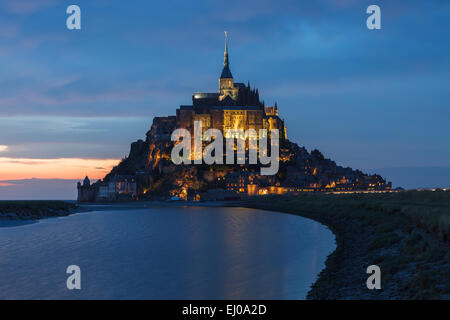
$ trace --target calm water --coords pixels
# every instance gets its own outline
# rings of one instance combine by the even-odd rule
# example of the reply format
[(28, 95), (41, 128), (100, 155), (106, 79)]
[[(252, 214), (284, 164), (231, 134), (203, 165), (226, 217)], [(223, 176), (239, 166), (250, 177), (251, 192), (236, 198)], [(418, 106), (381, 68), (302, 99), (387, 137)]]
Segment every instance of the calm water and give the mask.
[[(90, 299), (304, 299), (310, 287), (323, 267), (326, 258), (335, 248), (334, 235), (325, 227), (313, 221), (296, 216), (243, 208), (175, 207), (122, 208), (112, 207), (98, 207), (98, 211), (42, 220), (38, 223), (0, 229), (0, 299), (46, 299), (50, 298), (73, 299), (85, 298)], [(66, 285), (66, 267), (73, 264), (81, 266), (81, 290), (67, 290)]]

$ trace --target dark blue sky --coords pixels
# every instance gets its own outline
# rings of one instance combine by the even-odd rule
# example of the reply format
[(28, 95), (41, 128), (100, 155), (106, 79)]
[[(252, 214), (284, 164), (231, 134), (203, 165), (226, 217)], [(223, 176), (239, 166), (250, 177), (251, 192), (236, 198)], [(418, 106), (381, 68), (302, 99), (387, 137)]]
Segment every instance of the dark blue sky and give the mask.
[[(280, 114), (286, 121), (289, 138), (309, 149), (317, 148), (339, 164), (365, 170), (398, 167), (450, 167), (450, 42), (450, 1), (360, 1), (356, 0), (286, 1), (105, 1), (0, 0), (0, 147), (0, 158), (120, 158), (128, 153), (130, 142), (144, 137), (154, 116), (171, 115), (180, 104), (190, 104), (193, 91), (216, 91), (223, 60), (223, 30), (229, 30), (230, 67), (236, 81), (255, 85), (268, 106), (278, 101)], [(82, 31), (66, 30), (66, 9), (69, 4), (79, 4), (82, 15)], [(382, 29), (373, 31), (366, 28), (366, 7), (374, 3), (381, 7)]]

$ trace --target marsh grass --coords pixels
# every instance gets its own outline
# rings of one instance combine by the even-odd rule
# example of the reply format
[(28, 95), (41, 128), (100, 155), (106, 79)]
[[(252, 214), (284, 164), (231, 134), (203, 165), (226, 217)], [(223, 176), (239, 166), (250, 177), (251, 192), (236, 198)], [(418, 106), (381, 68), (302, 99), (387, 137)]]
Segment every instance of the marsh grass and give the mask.
[[(397, 284), (397, 296), (408, 299), (432, 299), (443, 296), (448, 297), (450, 293), (450, 265), (448, 249), (450, 242), (450, 191), (437, 190), (435, 191), (408, 191), (387, 193), (347, 194), (303, 194), (296, 196), (270, 196), (250, 201), (248, 206), (297, 214), (321, 221), (329, 226), (337, 235), (338, 247), (327, 263), (328, 272), (324, 273), (325, 282), (334, 282), (333, 273), (338, 271), (339, 261), (348, 257), (348, 243), (339, 240), (339, 234), (348, 222), (355, 233), (359, 232), (360, 239), (353, 240), (359, 242), (365, 256), (374, 263), (379, 264), (383, 272), (383, 277), (386, 282), (391, 280)], [(314, 298), (335, 298), (319, 288), (315, 288)]]
[[(281, 206), (288, 208), (296, 208), (304, 211), (342, 215), (349, 218), (355, 218), (361, 220), (364, 226), (376, 226), (375, 232), (389, 232), (394, 230), (404, 223), (402, 230), (411, 229), (411, 226), (418, 226), (433, 234), (443, 241), (450, 242), (450, 191), (436, 190), (438, 191), (410, 191), (386, 193), (352, 194), (304, 194), (293, 197), (271, 197), (272, 200), (282, 200)], [(270, 201), (270, 196), (265, 199)], [(406, 220), (408, 223), (404, 224)]]

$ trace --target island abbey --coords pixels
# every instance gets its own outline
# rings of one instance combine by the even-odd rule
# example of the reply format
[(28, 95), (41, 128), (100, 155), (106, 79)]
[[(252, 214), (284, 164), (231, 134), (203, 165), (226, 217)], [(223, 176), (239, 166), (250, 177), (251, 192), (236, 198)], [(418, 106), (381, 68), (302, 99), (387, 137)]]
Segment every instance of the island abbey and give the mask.
[[(285, 122), (280, 118), (277, 103), (272, 106), (266, 106), (260, 99), (259, 91), (247, 84), (235, 82), (230, 67), (227, 36), (225, 32), (225, 48), (223, 64), (217, 92), (207, 93), (199, 92), (193, 93), (191, 105), (181, 105), (173, 116), (155, 117), (145, 140), (139, 140), (131, 144), (131, 149), (128, 157), (124, 159), (103, 179), (91, 184), (87, 176), (82, 185), (78, 183), (78, 201), (103, 201), (143, 199), (223, 200), (271, 194), (294, 194), (304, 192), (369, 192), (390, 190), (391, 185), (378, 175), (367, 175), (360, 171), (339, 166), (333, 161), (324, 157), (319, 150), (309, 151), (288, 140)], [(194, 137), (197, 123), (201, 123), (202, 134), (209, 129), (219, 129), (224, 136), (230, 130), (254, 130), (258, 133), (278, 129), (279, 137), (279, 169), (275, 175), (267, 176), (260, 174), (261, 165), (247, 164), (187, 164), (175, 165), (171, 160), (171, 152), (175, 144), (171, 135), (177, 129), (186, 129)], [(190, 158), (195, 159), (196, 155), (192, 153)]]

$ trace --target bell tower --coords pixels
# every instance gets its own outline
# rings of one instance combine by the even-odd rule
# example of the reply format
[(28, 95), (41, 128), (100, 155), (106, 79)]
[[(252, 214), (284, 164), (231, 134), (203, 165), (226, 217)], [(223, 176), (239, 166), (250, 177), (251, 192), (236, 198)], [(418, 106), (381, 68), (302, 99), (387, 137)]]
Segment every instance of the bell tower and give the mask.
[(219, 100), (223, 100), (226, 96), (230, 96), (232, 99), (236, 100), (237, 91), (234, 85), (234, 80), (229, 67), (228, 47), (227, 42), (227, 31), (225, 31), (225, 43), (224, 60), (223, 65), (224, 65), (219, 82), (219, 91), (220, 95)]

